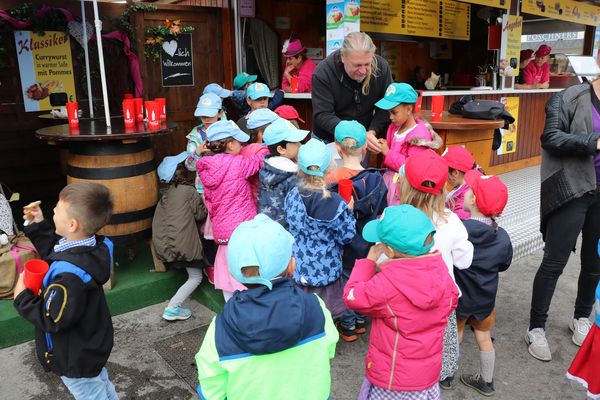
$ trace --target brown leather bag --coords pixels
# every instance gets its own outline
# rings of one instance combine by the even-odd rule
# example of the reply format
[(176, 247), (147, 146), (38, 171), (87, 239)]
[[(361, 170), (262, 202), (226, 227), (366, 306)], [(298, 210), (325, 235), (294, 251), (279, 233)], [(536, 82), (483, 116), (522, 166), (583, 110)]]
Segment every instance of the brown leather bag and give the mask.
[(0, 299), (7, 299), (12, 298), (15, 286), (20, 273), (23, 272), (25, 263), (31, 259), (40, 258), (31, 241), (20, 231), (17, 235), (10, 236), (7, 244), (0, 246)]

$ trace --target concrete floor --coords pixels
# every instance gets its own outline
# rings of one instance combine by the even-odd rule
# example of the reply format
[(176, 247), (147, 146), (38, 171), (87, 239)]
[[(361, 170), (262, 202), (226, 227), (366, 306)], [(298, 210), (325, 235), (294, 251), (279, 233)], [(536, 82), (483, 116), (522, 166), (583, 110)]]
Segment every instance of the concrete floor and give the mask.
[[(579, 385), (566, 380), (564, 374), (577, 350), (571, 339), (567, 326), (572, 315), (579, 263), (579, 256), (573, 256), (558, 284), (547, 325), (547, 335), (553, 354), (553, 361), (549, 363), (538, 362), (528, 354), (524, 339), (528, 318), (532, 281), (541, 259), (541, 251), (522, 258), (501, 276), (497, 305), (497, 326), (494, 332), (496, 353), (495, 387), (497, 399), (585, 399), (585, 391)], [(108, 364), (109, 373), (121, 399), (192, 399), (197, 397), (190, 387), (173, 370), (154, 349), (154, 344), (163, 338), (210, 323), (213, 314), (194, 300), (189, 305), (193, 311), (192, 319), (184, 322), (168, 323), (160, 318), (164, 303), (114, 317), (115, 345)], [(33, 342), (0, 350), (0, 399), (7, 400), (38, 399), (70, 399), (59, 378), (43, 372), (33, 353)], [(369, 340), (365, 334), (357, 343), (339, 343), (332, 365), (332, 400), (355, 400), (363, 376), (363, 360)], [(476, 372), (478, 367), (478, 354), (472, 333), (466, 333), (462, 347), (459, 373)], [(450, 400), (483, 398), (474, 391), (458, 383), (454, 390), (443, 392), (444, 399)], [(191, 360), (197, 349), (189, 349), (189, 355)]]

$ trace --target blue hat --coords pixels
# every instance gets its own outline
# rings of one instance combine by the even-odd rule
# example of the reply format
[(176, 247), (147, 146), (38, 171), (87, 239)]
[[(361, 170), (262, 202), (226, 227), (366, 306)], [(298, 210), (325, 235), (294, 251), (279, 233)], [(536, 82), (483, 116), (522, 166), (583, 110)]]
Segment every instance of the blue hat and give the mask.
[(178, 164), (185, 160), (187, 157), (188, 153), (185, 151), (175, 156), (166, 156), (163, 160), (159, 165), (157, 169), (157, 173), (160, 181), (168, 183), (170, 182), (176, 170)]
[(260, 127), (271, 123), (280, 118), (276, 113), (267, 108), (262, 109), (258, 109), (253, 111), (248, 115), (247, 122), (247, 127), (250, 129), (255, 129)]
[(253, 82), (257, 79), (257, 75), (251, 75), (245, 72), (243, 72), (237, 75), (236, 75), (233, 81), (233, 85), (234, 89), (238, 90), (240, 89), (249, 82)]
[(222, 107), (222, 101), (220, 97), (214, 93), (206, 93), (200, 97), (195, 111), (193, 116), (200, 117), (212, 117), (216, 116), (219, 111)]
[(262, 83), (258, 82), (256, 82), (249, 86), (247, 90), (247, 97), (248, 97), (253, 100), (256, 100), (263, 97), (272, 97), (272, 94), (271, 94), (268, 86)]
[[(228, 260), (230, 271), (233, 277), (241, 283), (254, 284), (262, 284), (272, 290), (272, 284), (270, 280), (280, 275), (285, 271), (292, 256), (294, 237), (278, 223), (274, 221), (264, 214), (258, 214), (252, 220), (241, 223), (232, 233), (228, 243)], [(242, 267), (259, 266), (259, 277), (244, 277), (242, 273)]]
[(246, 142), (249, 140), (249, 136), (240, 129), (236, 123), (230, 120), (220, 120), (209, 126), (206, 132), (208, 140), (212, 142), (230, 137), (241, 142)]
[(353, 138), (358, 144), (352, 148), (359, 148), (363, 146), (366, 142), (366, 129), (363, 125), (358, 122), (354, 120), (349, 121), (341, 120), (335, 128), (335, 138), (338, 143), (342, 143), (343, 140), (347, 138)]
[[(263, 144), (267, 146), (282, 142), (283, 141), (292, 142), (301, 142), (309, 133), (309, 131), (296, 128), (290, 121), (282, 118), (279, 118), (268, 126), (263, 133)], [(257, 110), (252, 113), (259, 111), (261, 110)]]
[[(298, 152), (298, 163), (302, 171), (306, 174), (316, 176), (324, 176), (324, 173), (331, 161), (331, 153), (327, 147), (326, 144), (319, 140), (312, 138), (305, 145), (301, 146)], [(315, 166), (319, 167), (319, 170), (309, 170), (310, 166)]]
[(392, 83), (387, 88), (383, 99), (379, 100), (375, 105), (380, 108), (385, 110), (389, 110), (397, 106), (402, 103), (411, 104), (415, 104), (418, 98), (418, 94), (409, 84), (405, 83)]
[(216, 83), (209, 83), (204, 89), (202, 94), (213, 93), (215, 94), (221, 98), (227, 98), (231, 96), (233, 92), (222, 87)]
[(418, 255), (427, 254), (433, 245), (433, 239), (430, 244), (425, 244), (426, 239), (430, 234), (435, 233), (435, 228), (429, 217), (418, 209), (410, 205), (404, 204), (397, 206), (392, 206), (385, 208), (380, 218), (369, 222), (363, 228), (362, 236), (366, 241), (375, 243), (381, 242), (389, 246), (399, 252), (412, 255)]

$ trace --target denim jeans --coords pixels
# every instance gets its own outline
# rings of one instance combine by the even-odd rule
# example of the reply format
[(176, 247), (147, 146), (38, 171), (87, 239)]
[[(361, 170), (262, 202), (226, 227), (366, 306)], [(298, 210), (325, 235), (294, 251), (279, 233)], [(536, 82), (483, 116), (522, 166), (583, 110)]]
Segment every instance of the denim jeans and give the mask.
[(76, 400), (119, 400), (114, 386), (109, 379), (107, 369), (103, 368), (101, 372), (98, 376), (91, 378), (70, 378), (65, 376), (61, 376), (62, 381)]
[[(340, 324), (346, 329), (351, 329), (357, 323), (365, 323), (366, 316), (358, 313), (352, 310), (348, 310), (348, 311), (342, 318)], [(351, 273), (351, 269), (342, 268), (342, 280), (345, 285), (348, 281)]]
[(600, 193), (594, 191), (572, 200), (555, 211), (547, 217), (547, 224), (543, 259), (534, 279), (530, 316), (530, 329), (539, 328), (545, 328), (548, 312), (558, 279), (562, 273), (572, 251), (575, 247), (580, 231), (582, 234), (582, 244), (580, 252), (581, 262), (581, 268), (578, 281), (578, 287), (573, 318), (589, 317), (595, 300), (595, 289), (600, 276), (600, 259), (598, 255), (598, 243), (600, 236)]

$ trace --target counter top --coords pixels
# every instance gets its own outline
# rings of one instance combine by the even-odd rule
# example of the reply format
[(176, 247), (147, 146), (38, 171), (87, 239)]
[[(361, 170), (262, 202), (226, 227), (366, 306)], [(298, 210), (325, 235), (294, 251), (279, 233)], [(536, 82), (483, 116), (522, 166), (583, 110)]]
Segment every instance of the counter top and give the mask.
[(431, 110), (422, 110), (419, 116), (430, 123), (434, 130), (468, 130), (491, 129), (491, 130), (503, 127), (505, 123), (504, 120), (486, 120), (465, 118), (463, 116), (451, 114), (446, 111), (442, 112), (442, 117), (440, 121), (431, 121)]

